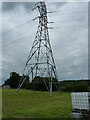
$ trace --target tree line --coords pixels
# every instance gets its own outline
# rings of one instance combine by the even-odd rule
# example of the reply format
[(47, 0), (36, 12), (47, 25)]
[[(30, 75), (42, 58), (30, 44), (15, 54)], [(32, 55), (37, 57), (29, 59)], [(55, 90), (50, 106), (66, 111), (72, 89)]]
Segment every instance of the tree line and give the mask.
[[(57, 86), (60, 86), (60, 90), (63, 92), (83, 92), (90, 91), (90, 80), (65, 80), (57, 82), (57, 81), (54, 77), (53, 80), (52, 85), (53, 91), (57, 91), (57, 89), (58, 91)], [(24, 76), (22, 77), (26, 77), (26, 80), (25, 81), (22, 86), (22, 88), (27, 89), (34, 90), (43, 91), (47, 91), (47, 89), (44, 82), (45, 81), (48, 87), (49, 85), (49, 79), (46, 77), (43, 78), (39, 76), (36, 76), (30, 83), (29, 78), (29, 76)], [(18, 73), (14, 72), (12, 72), (11, 74), (10, 72), (10, 76), (9, 79), (5, 80), (4, 85), (3, 83), (3, 87), (5, 85), (9, 85), (11, 89), (12, 88), (18, 88), (18, 85), (20, 80), (22, 76), (20, 76)]]

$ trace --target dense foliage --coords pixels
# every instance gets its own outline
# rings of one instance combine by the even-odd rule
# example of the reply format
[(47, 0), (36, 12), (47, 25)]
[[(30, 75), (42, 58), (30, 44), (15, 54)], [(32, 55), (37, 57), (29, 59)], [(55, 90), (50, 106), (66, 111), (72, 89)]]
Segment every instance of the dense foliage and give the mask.
[[(19, 84), (19, 80), (20, 81), (22, 76), (21, 76), (17, 73), (16, 72), (12, 72), (11, 74), (10, 72), (10, 78), (6, 80), (3, 86), (6, 85), (10, 85), (10, 88), (17, 88)], [(24, 83), (23, 84), (22, 88), (25, 88), (26, 85), (29, 84), (29, 77), (28, 76), (26, 77), (27, 76), (23, 76), (27, 78), (26, 79)]]
[[(56, 79), (54, 78), (51, 80), (53, 81), (52, 84), (53, 91), (59, 90), (57, 88), (57, 86), (60, 86), (60, 90), (66, 92), (77, 92), (90, 91), (90, 80), (70, 80), (60, 81), (59, 84), (58, 84)], [(29, 80), (29, 76), (22, 76), (27, 78), (26, 79), (24, 83), (23, 84), (22, 88), (34, 90), (41, 91), (47, 91), (47, 87), (45, 86), (49, 86), (49, 82), (50, 84), (48, 77), (43, 77), (43, 78), (39, 76), (36, 76), (30, 83)], [(20, 80), (22, 81), (21, 79), (22, 75), (21, 77), (18, 73), (14, 72), (11, 72), (13, 73), (10, 73), (10, 78), (5, 81), (4, 85), (10, 85), (10, 88), (17, 88)]]
[[(47, 91), (47, 87), (49, 87), (49, 82), (50, 84), (49, 79), (48, 77), (43, 77), (43, 78), (39, 76), (37, 76), (32, 80), (31, 85), (31, 89), (41, 91)], [(54, 78), (52, 78), (52, 85), (53, 91), (57, 90), (57, 88), (58, 84), (56, 79)]]

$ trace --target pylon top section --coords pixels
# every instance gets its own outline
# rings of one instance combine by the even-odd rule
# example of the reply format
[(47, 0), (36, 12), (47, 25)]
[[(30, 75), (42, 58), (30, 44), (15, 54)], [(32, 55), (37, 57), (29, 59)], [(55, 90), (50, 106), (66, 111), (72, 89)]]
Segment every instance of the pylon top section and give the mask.
[(46, 7), (45, 2), (40, 2), (37, 6), (41, 17), (46, 17), (47, 10)]

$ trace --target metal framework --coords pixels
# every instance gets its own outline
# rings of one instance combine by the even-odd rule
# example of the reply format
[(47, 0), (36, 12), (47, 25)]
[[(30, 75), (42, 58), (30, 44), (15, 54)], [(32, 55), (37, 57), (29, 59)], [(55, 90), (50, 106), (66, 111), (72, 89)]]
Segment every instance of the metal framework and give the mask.
[[(33, 80), (35, 76), (39, 76), (43, 78), (43, 82), (44, 82), (47, 89), (50, 93), (50, 97), (52, 94), (52, 85), (53, 79), (51, 78), (56, 78), (58, 83), (56, 68), (56, 67), (53, 56), (52, 49), (50, 43), (48, 29), (49, 29), (47, 25), (49, 23), (47, 17), (47, 9), (45, 3), (46, 2), (39, 2), (36, 7), (37, 8), (38, 8), (40, 14), (38, 18), (39, 18), (39, 22), (37, 31), (36, 36), (34, 41), (30, 52), (24, 69), (23, 71), (23, 75), (26, 76), (29, 76), (31, 80)], [(17, 91), (18, 92), (22, 86), (26, 78), (25, 76), (23, 79), (22, 77), (23, 80), (20, 80), (20, 81)], [(44, 77), (48, 77), (50, 83), (48, 84), (50, 85), (47, 85), (44, 79)], [(55, 86), (58, 88), (59, 88), (59, 86)]]

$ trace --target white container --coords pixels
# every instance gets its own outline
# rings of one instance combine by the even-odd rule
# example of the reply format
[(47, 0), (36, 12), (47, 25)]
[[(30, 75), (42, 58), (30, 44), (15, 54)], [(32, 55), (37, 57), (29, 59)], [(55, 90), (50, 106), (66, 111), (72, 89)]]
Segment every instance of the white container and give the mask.
[(72, 104), (72, 109), (77, 109), (84, 110), (88, 110), (89, 112), (90, 108), (90, 92), (73, 92), (72, 94), (71, 92)]

